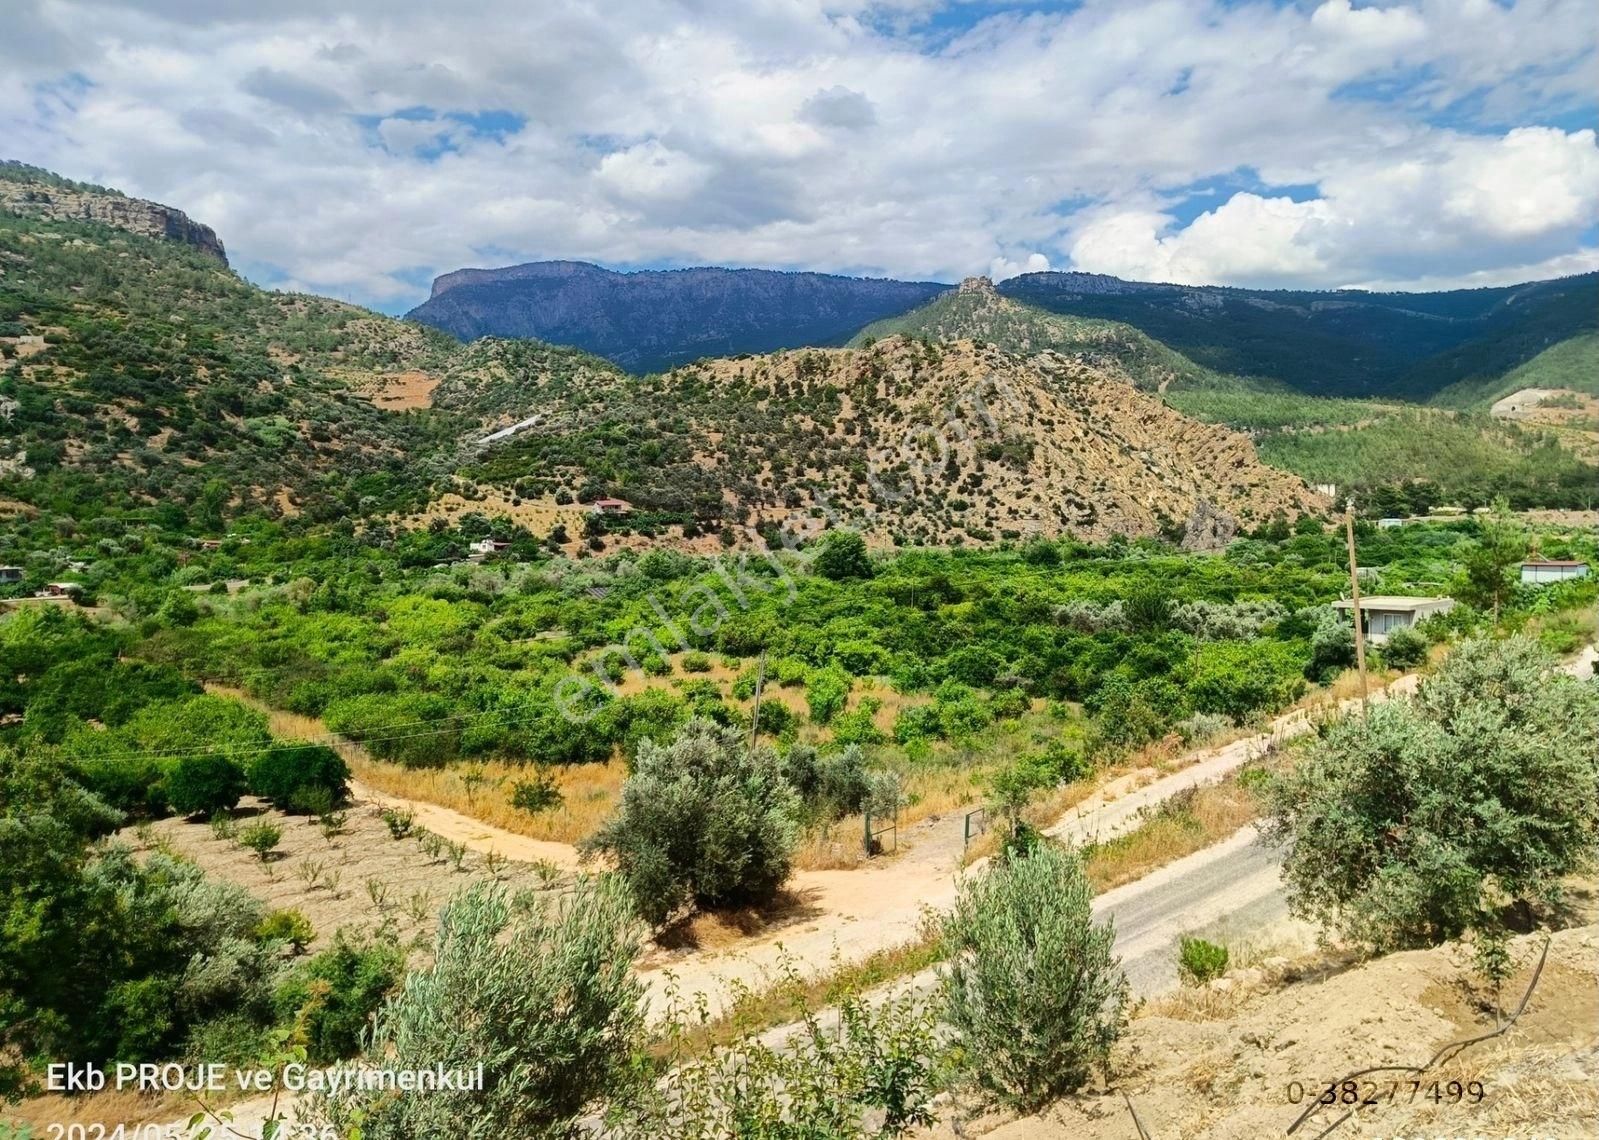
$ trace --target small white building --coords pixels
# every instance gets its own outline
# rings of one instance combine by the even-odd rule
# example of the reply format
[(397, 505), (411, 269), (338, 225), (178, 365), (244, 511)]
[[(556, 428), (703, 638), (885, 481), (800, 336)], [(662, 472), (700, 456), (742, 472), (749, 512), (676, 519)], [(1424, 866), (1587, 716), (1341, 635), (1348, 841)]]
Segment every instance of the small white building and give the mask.
[[(1374, 644), (1381, 644), (1394, 629), (1413, 627), (1420, 621), (1435, 614), (1446, 613), (1454, 608), (1454, 599), (1445, 597), (1412, 597), (1377, 595), (1361, 598), (1360, 605), (1362, 627), (1368, 640)], [(1333, 603), (1335, 608), (1345, 612), (1353, 612), (1354, 602), (1346, 599)]]
[(1587, 577), (1589, 566), (1585, 561), (1536, 559), (1523, 562), (1520, 568), (1520, 582), (1526, 585), (1540, 585)]
[(1379, 519), (1377, 524), (1380, 529), (1393, 529), (1405, 525), (1406, 519), (1399, 517), (1388, 517)]
[(25, 572), (23, 567), (17, 566), (0, 566), (0, 583), (7, 583), (18, 582), (22, 580)]
[(490, 539), (483, 539), (470, 544), (469, 549), (473, 556), (484, 557), (507, 550), (511, 545), (509, 541)]

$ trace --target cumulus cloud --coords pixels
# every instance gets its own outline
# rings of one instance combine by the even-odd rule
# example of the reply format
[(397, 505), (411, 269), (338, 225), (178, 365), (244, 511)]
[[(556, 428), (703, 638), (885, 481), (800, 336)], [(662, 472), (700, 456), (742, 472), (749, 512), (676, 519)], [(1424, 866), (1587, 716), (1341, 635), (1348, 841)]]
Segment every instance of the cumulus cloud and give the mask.
[(1070, 247), (1074, 264), (1085, 270), (1182, 283), (1279, 284), (1346, 284), (1372, 280), (1467, 282), (1527, 270), (1541, 253), (1551, 259), (1579, 244), (1583, 232), (1599, 214), (1599, 150), (1593, 130), (1566, 132), (1549, 128), (1519, 128), (1493, 139), (1449, 133), (1413, 140), (1389, 162), (1368, 158), (1329, 163), (1319, 182), (1320, 196), (1304, 200), (1240, 192), (1181, 227), (1171, 214), (1153, 210), (1111, 210), (1084, 220)]
[[(266, 283), (292, 282), (400, 309), (422, 296), (419, 280), (458, 267), (562, 256), (610, 263), (745, 264), (950, 280), (987, 269), (997, 278), (1052, 265), (1179, 280), (1326, 286), (1365, 281), (1461, 281), (1553, 264), (1595, 245), (1593, 132), (1554, 128), (1594, 105), (1587, 77), (1599, 59), (1599, 8), (1588, 0), (1279, 4), (1264, 0), (1088, 0), (1075, 7), (862, 0), (616, 0), (605, 6), (489, 0), (455, 11), (413, 0), (201, 4), (196, 0), (14, 0), (0, 48), (0, 134), (10, 155), (180, 206), (218, 229), (238, 263)], [(1207, 185), (1218, 203), (1196, 218), (1176, 205)]]
[(998, 282), (1026, 273), (1048, 272), (1051, 268), (1051, 263), (1048, 257), (1038, 252), (1033, 252), (1018, 260), (1003, 256), (998, 256), (991, 260), (988, 275), (993, 281)]

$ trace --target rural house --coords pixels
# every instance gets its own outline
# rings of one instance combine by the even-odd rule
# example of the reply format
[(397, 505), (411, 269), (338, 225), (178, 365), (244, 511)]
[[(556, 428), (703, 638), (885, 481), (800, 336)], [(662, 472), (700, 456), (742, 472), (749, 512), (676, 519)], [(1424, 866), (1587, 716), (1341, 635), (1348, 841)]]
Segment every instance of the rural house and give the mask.
[(604, 515), (618, 515), (630, 513), (632, 506), (628, 501), (615, 498), (603, 498), (592, 502), (591, 507), (592, 513)]
[[(1380, 595), (1361, 599), (1360, 608), (1363, 629), (1368, 639), (1374, 644), (1381, 644), (1394, 629), (1413, 628), (1421, 619), (1452, 610), (1455, 604), (1453, 599), (1445, 597), (1408, 597)], [(1333, 603), (1335, 608), (1345, 612), (1354, 610), (1354, 602), (1346, 599)]]

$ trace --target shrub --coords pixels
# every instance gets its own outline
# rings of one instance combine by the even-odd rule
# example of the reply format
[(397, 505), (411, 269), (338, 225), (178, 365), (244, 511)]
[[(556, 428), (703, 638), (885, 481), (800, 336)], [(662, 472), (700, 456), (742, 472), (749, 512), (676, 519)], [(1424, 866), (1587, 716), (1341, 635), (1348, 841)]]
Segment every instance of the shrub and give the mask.
[(703, 652), (691, 651), (684, 654), (681, 660), (681, 665), (684, 672), (697, 674), (709, 672), (712, 667), (712, 662), (709, 656)]
[(282, 833), (279, 827), (266, 821), (258, 821), (239, 830), (237, 838), (240, 844), (254, 852), (263, 863), (267, 861), (272, 853), (281, 841)]
[(798, 806), (794, 792), (782, 776), (776, 753), (768, 747), (747, 748), (741, 733), (698, 718), (687, 723), (670, 745), (641, 744), (633, 773), (624, 784), (617, 812), (585, 845), (585, 851), (607, 853), (632, 892), (639, 915), (658, 925), (687, 903), (706, 908), (768, 901), (788, 877)]
[(1474, 931), (1492, 934), (1506, 905), (1522, 909), (1556, 900), (1564, 876), (1588, 864), (1599, 829), (1595, 766), (1599, 745), (1599, 690), (1554, 669), (1554, 660), (1527, 639), (1464, 642), (1420, 686), (1413, 702), (1383, 702), (1363, 717), (1341, 720), (1309, 750), (1301, 765), (1269, 785), (1269, 837), (1285, 849), (1284, 874), (1292, 910), (1380, 950), (1434, 944)]
[(381, 813), (381, 818), (388, 830), (393, 840), (400, 840), (409, 836), (414, 826), (415, 818), (414, 812), (408, 809), (385, 808)]
[(851, 992), (836, 1002), (836, 1016), (820, 1014), (811, 1007), (806, 980), (789, 968), (775, 995), (792, 1015), (796, 1030), (774, 1045), (757, 1033), (703, 1056), (690, 1050), (691, 1037), (675, 1009), (666, 1038), (672, 1049), (666, 1061), (672, 1080), (642, 1086), (610, 1134), (618, 1140), (656, 1140), (667, 1136), (701, 1140), (735, 1136), (750, 1140), (814, 1138), (818, 1140), (890, 1140), (935, 1123), (934, 1099), (943, 1078), (943, 1051), (933, 1010), (920, 994), (904, 994), (873, 1001)]
[(355, 1055), (361, 1049), (363, 1032), (369, 1027), (371, 1016), (398, 983), (403, 972), (404, 956), (396, 946), (353, 943), (341, 930), (330, 947), (309, 958), (279, 985), (272, 998), (279, 1021), (296, 1023), (299, 1037), (313, 1063), (326, 1063)]
[(830, 667), (813, 672), (806, 685), (806, 698), (812, 720), (818, 724), (827, 724), (845, 705), (850, 690), (851, 678), (840, 669)]
[(1427, 643), (1424, 637), (1413, 630), (1405, 628), (1399, 628), (1390, 633), (1381, 649), (1383, 661), (1390, 667), (1402, 670), (1412, 669), (1421, 664), (1427, 658)]
[(1203, 985), (1223, 975), (1227, 968), (1230, 956), (1227, 947), (1196, 937), (1182, 936), (1180, 940), (1178, 965), (1179, 975), (1186, 984)]
[(836, 581), (854, 578), (869, 578), (874, 573), (863, 537), (853, 531), (836, 530), (828, 533), (815, 560), (815, 571), (822, 576)]
[(175, 813), (186, 816), (229, 811), (236, 806), (247, 785), (245, 773), (238, 763), (222, 754), (181, 758), (167, 774), (164, 781), (167, 800)]
[(941, 925), (947, 964), (941, 974), (946, 1020), (955, 1032), (962, 1064), (978, 1088), (1005, 1104), (1027, 1112), (1081, 1087), (1095, 1065), (1101, 1065), (1125, 1024), (1128, 987), (1112, 951), (1114, 935), (1112, 924), (1093, 925), (1091, 908), (1092, 890), (1074, 853), (1045, 842), (1028, 852), (1003, 859), (988, 874), (963, 882), (954, 908)]
[(564, 800), (552, 771), (543, 767), (536, 769), (532, 779), (514, 781), (509, 803), (515, 808), (533, 815), (559, 807)]
[(1243, 723), (1256, 711), (1274, 711), (1292, 702), (1304, 690), (1303, 659), (1293, 646), (1268, 642), (1212, 642), (1198, 646), (1189, 665), (1187, 685), (1188, 697), (1195, 711), (1229, 716), (1236, 723)]
[(349, 769), (341, 756), (331, 748), (319, 745), (303, 745), (276, 748), (257, 754), (248, 767), (248, 782), (252, 792), (269, 800), (281, 810), (306, 810), (304, 796), (296, 804), (296, 794), (313, 789), (324, 789), (332, 803), (342, 802), (348, 794)]
[(552, 1137), (566, 1135), (576, 1117), (599, 1095), (614, 1092), (628, 1078), (633, 1057), (644, 1047), (642, 989), (631, 968), (640, 943), (625, 892), (609, 880), (585, 880), (570, 894), (558, 899), (531, 893), (512, 898), (500, 884), (478, 884), (459, 896), (442, 910), (431, 963), (409, 974), (399, 992), (378, 1011), (371, 1052), (397, 1069), (485, 1065), (483, 1091), (443, 1090), (416, 1097), (353, 1089), (322, 1098), (310, 1108), (313, 1117), (344, 1134), (354, 1125), (366, 1136), (411, 1140), (448, 1136)]
[(302, 912), (296, 909), (286, 909), (270, 912), (257, 927), (256, 937), (262, 941), (278, 941), (286, 943), (296, 955), (302, 952), (316, 937), (311, 923)]
[(1327, 605), (1316, 611), (1316, 623), (1310, 639), (1311, 658), (1306, 670), (1309, 676), (1321, 682), (1329, 681), (1337, 672), (1356, 664), (1356, 651), (1353, 622), (1350, 617)]

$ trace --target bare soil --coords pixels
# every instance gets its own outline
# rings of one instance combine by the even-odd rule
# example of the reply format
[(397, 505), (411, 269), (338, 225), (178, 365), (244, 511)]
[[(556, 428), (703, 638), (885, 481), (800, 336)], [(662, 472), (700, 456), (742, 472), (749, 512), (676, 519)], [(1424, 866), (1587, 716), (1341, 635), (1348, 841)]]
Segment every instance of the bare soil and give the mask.
[[(962, 1135), (1008, 1140), (1124, 1140), (1137, 1135), (1124, 1094), (1152, 1137), (1191, 1140), (1246, 1140), (1283, 1136), (1309, 1103), (1345, 1074), (1376, 1065), (1423, 1065), (1442, 1045), (1495, 1029), (1491, 999), (1471, 971), (1469, 950), (1456, 946), (1396, 954), (1355, 966), (1326, 955), (1310, 970), (1283, 962), (1230, 974), (1211, 987), (1148, 1005), (1139, 1012), (1113, 1056), (1112, 1084), (1066, 1100), (1040, 1115), (1017, 1119), (995, 1114), (965, 1123)], [(1486, 1136), (1593, 1137), (1599, 1113), (1599, 926), (1589, 925), (1555, 933), (1546, 965), (1524, 1016), (1503, 1036), (1478, 1045), (1424, 1075), (1392, 1072), (1361, 1078), (1358, 1106), (1332, 1136)], [(1517, 972), (1504, 986), (1504, 1004), (1513, 1007), (1527, 988), (1543, 942), (1536, 934), (1515, 940)], [(1318, 1137), (1348, 1109), (1319, 1107), (1293, 1135)], [(1485, 1096), (1454, 1096), (1448, 1082), (1481, 1082)], [(947, 1121), (928, 1136), (957, 1136)]]

